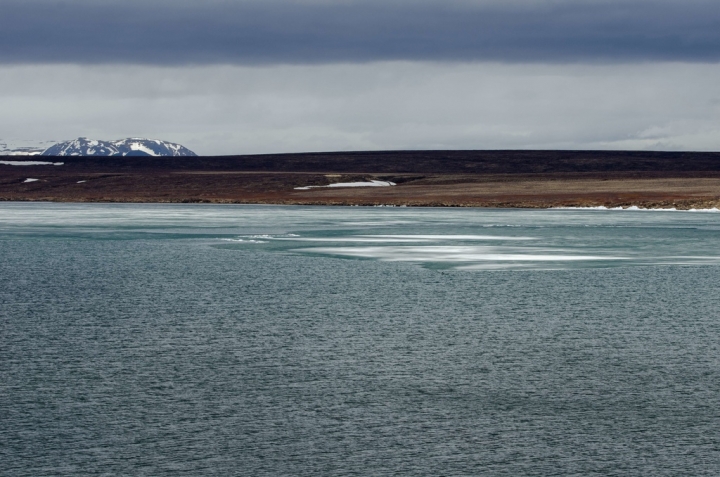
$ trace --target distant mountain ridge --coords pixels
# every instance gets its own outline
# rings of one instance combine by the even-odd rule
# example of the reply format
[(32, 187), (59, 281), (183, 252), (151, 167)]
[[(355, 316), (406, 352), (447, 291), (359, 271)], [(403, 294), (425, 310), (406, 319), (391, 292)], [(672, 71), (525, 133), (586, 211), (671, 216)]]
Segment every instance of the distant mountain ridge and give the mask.
[(94, 140), (82, 137), (77, 139), (58, 143), (44, 150), (41, 155), (46, 156), (197, 156), (194, 152), (181, 145), (165, 141), (142, 138), (129, 138), (110, 141)]

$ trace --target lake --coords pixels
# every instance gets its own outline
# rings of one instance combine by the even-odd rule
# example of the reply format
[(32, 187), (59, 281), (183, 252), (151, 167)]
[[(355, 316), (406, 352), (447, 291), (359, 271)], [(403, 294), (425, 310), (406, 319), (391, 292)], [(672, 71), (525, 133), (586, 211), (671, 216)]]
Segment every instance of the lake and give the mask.
[(720, 213), (666, 211), (538, 210), (197, 205), (6, 203), (0, 204), (0, 474), (11, 476), (72, 475), (539, 475), (719, 475), (720, 468)]

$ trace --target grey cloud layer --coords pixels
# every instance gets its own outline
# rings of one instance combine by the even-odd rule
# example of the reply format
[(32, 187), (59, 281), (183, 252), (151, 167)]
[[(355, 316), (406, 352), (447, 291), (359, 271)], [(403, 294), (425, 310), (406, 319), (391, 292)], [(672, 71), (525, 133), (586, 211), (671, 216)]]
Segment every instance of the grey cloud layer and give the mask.
[(187, 64), (252, 64), (362, 62), (385, 60), (544, 62), (573, 62), (680, 61), (713, 62), (720, 60), (720, 2), (659, 0), (507, 2), (435, 1), (414, 2), (398, 0), (378, 2), (281, 1), (197, 1), (115, 2), (5, 0), (0, 17), (0, 63), (114, 63), (176, 65)]
[(412, 149), (650, 149), (720, 150), (720, 64), (711, 64), (529, 65), (525, 64), (392, 62), (388, 63), (249, 67), (227, 66), (181, 67), (34, 65), (0, 67), (0, 112), (0, 142), (31, 146), (38, 140), (60, 140), (84, 136), (103, 138), (146, 136), (180, 143), (201, 154), (226, 154), (341, 150)]

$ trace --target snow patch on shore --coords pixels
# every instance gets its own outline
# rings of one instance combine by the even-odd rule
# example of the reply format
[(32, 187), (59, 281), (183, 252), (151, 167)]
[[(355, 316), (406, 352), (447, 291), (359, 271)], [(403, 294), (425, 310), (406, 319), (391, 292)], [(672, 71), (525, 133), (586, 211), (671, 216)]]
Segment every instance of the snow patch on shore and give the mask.
[(350, 187), (382, 187), (395, 186), (396, 184), (392, 182), (388, 181), (372, 180), (368, 182), (357, 182), (337, 183), (331, 184), (324, 186), (313, 186), (295, 187), (294, 190), (309, 190), (313, 188), (327, 188)]

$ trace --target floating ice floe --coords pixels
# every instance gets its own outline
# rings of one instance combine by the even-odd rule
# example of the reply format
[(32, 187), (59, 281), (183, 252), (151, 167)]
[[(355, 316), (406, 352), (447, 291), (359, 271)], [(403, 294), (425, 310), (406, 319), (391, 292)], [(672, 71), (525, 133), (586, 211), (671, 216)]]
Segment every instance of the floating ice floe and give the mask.
[(35, 178), (28, 178), (22, 183), (29, 183), (39, 181), (39, 179)]
[(380, 187), (395, 186), (396, 184), (392, 182), (388, 181), (372, 180), (368, 182), (357, 182), (337, 183), (331, 184), (324, 186), (313, 186), (295, 187), (294, 190), (309, 190), (313, 188), (327, 188), (350, 187)]
[(36, 161), (6, 161), (2, 160), (4, 161), (0, 161), (0, 164), (4, 165), (17, 166), (25, 166), (46, 165), (50, 165), (59, 166), (65, 164), (62, 162), (58, 162)]
[(228, 242), (245, 243), (252, 243), (261, 244), (266, 243), (270, 240), (293, 240), (300, 236), (298, 235), (290, 233), (288, 234), (274, 235), (266, 234), (245, 236), (241, 236), (233, 238), (225, 238), (220, 240)]
[(230, 238), (224, 238), (220, 241), (239, 243), (256, 243), (258, 244), (267, 243), (267, 241), (250, 239), (234, 238), (236, 239)]

